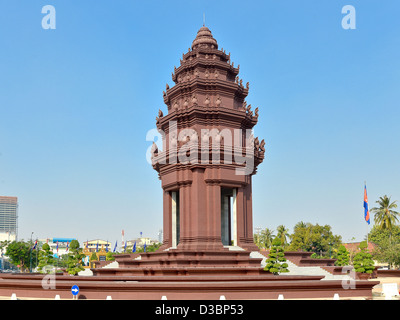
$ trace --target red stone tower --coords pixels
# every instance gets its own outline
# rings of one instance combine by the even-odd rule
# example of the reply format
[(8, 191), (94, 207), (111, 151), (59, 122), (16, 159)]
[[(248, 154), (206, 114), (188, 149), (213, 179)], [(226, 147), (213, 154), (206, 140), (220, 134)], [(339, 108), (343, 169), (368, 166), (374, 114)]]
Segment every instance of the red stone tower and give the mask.
[(236, 68), (230, 57), (223, 49), (219, 50), (217, 42), (208, 28), (204, 26), (199, 31), (190, 49), (183, 55), (178, 68), (174, 68), (172, 75), (174, 86), (167, 85), (164, 94), (164, 101), (168, 108), (168, 114), (164, 116), (160, 109), (157, 119), (157, 127), (163, 136), (163, 148), (159, 150), (154, 143), (152, 151), (152, 163), (161, 180), (163, 191), (163, 232), (164, 236), (162, 249), (171, 248), (186, 250), (219, 250), (228, 245), (235, 245), (250, 251), (258, 249), (253, 242), (252, 201), (252, 177), (264, 157), (264, 142), (252, 137), (251, 130), (256, 124), (258, 117), (258, 107), (253, 112), (245, 100), (249, 90), (249, 82), (245, 86), (239, 76), (239, 64)]

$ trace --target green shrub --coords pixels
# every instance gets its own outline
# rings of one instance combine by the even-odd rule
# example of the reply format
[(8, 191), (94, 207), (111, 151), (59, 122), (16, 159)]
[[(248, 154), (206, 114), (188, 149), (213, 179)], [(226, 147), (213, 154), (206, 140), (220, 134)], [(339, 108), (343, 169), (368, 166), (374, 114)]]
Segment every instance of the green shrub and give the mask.
[(362, 241), (359, 247), (361, 251), (357, 252), (353, 259), (353, 266), (356, 272), (365, 273), (371, 274), (374, 270), (375, 269), (374, 264), (374, 260), (373, 262), (372, 256), (367, 250), (367, 244), (365, 240), (363, 243)]
[(279, 273), (288, 272), (289, 272), (288, 268), (288, 264), (286, 263), (286, 259), (284, 255), (284, 250), (282, 246), (281, 245), (281, 241), (279, 238), (275, 238), (272, 243), (272, 246), (269, 253), (264, 270), (274, 274), (274, 275), (278, 275)]
[(350, 261), (350, 254), (343, 244), (339, 248), (337, 257), (337, 261), (335, 263), (336, 266), (345, 266), (349, 265)]

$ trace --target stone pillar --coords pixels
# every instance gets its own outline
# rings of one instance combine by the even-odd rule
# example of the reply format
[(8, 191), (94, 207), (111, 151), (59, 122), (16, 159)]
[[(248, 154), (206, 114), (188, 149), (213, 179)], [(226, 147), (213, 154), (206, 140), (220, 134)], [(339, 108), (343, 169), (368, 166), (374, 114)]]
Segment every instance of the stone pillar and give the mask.
[(209, 245), (210, 249), (222, 249), (223, 247), (221, 237), (221, 188), (218, 184), (210, 183), (206, 185), (206, 213), (208, 224), (208, 231)]
[(163, 190), (163, 243), (161, 247), (159, 248), (162, 250), (169, 248), (172, 244), (171, 239), (172, 228), (171, 227), (171, 196), (169, 191), (167, 191)]
[(204, 174), (206, 168), (196, 167), (191, 169), (192, 173), (192, 181), (190, 185), (183, 185), (180, 189), (180, 206), (181, 232), (180, 241), (178, 245), (178, 249), (203, 250), (213, 250), (222, 248), (221, 235), (221, 188), (217, 185), (210, 185), (206, 184)]
[(251, 183), (243, 187), (238, 188), (236, 209), (237, 209), (236, 217), (237, 229), (237, 245), (247, 250), (252, 251), (258, 251), (258, 247), (254, 243), (253, 237), (252, 212)]

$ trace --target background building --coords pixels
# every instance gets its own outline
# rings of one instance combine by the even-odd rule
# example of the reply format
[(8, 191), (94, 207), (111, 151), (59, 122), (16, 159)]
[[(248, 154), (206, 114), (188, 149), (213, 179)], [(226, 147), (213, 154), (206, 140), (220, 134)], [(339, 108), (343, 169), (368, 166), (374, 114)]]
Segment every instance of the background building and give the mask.
[(0, 196), (0, 241), (4, 241), (6, 240), (13, 241), (18, 239), (18, 201), (17, 197), (12, 197)]
[[(40, 249), (44, 243), (47, 243), (55, 256), (60, 256), (64, 254), (68, 253), (67, 248), (67, 244), (68, 244), (73, 240), (77, 240), (74, 238), (49, 238), (45, 239), (38, 239), (39, 247)], [(35, 241), (34, 239), (33, 242)]]
[(100, 239), (96, 239), (92, 240), (89, 240), (82, 243), (80, 247), (89, 249), (90, 252), (95, 252), (101, 250), (102, 246), (104, 249), (105, 250), (112, 251), (113, 248), (111, 242)]

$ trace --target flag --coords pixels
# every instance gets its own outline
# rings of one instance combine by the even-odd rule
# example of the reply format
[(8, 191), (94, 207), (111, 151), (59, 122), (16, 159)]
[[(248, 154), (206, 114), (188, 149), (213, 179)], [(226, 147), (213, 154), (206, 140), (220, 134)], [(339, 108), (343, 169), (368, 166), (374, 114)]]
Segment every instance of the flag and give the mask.
[(32, 249), (33, 250), (35, 250), (37, 245), (37, 240), (36, 240)]
[(132, 251), (132, 253), (135, 253), (136, 251), (136, 241), (135, 241)]
[(86, 250), (88, 247), (88, 241), (87, 239), (86, 246)]
[(107, 241), (105, 250), (108, 254), (108, 246), (109, 244), (107, 239)]
[(57, 242), (57, 245), (56, 248), (58, 254), (58, 240)]
[(144, 252), (146, 252), (146, 243), (145, 241), (143, 248), (144, 246)]
[(125, 242), (124, 251), (125, 252), (126, 252), (127, 242)]
[(68, 252), (69, 245), (69, 241), (68, 243), (67, 241), (66, 252)]
[(99, 243), (97, 242), (96, 248), (96, 252), (98, 252), (98, 247)]
[(115, 246), (113, 252), (116, 252), (117, 245), (117, 241), (116, 240)]
[(367, 190), (365, 185), (364, 192), (364, 216), (365, 220), (369, 225), (370, 223), (370, 218), (368, 206), (368, 203)]

